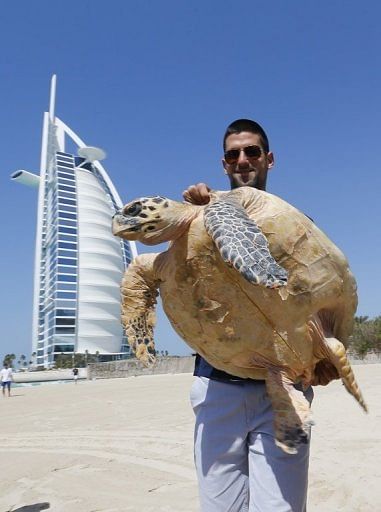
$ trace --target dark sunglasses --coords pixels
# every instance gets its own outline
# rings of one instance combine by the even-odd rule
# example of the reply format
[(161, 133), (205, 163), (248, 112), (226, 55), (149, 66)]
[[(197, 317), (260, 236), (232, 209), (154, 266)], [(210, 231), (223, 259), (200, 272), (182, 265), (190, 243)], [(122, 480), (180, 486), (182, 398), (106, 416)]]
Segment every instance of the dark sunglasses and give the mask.
[(241, 151), (243, 151), (247, 158), (254, 158), (259, 159), (262, 154), (263, 150), (259, 146), (255, 145), (251, 145), (240, 149), (233, 149), (229, 150), (224, 153), (224, 158), (227, 164), (235, 164), (238, 160), (240, 156)]

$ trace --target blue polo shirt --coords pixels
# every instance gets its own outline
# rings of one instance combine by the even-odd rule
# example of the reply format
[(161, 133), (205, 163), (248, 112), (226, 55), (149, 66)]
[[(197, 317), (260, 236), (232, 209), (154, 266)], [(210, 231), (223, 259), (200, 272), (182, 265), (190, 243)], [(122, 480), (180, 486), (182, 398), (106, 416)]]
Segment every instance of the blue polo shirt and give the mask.
[(253, 379), (246, 379), (231, 375), (221, 370), (216, 369), (211, 365), (203, 358), (198, 354), (196, 354), (195, 363), (195, 367), (193, 375), (199, 377), (206, 377), (210, 379), (222, 381), (227, 382), (238, 382)]

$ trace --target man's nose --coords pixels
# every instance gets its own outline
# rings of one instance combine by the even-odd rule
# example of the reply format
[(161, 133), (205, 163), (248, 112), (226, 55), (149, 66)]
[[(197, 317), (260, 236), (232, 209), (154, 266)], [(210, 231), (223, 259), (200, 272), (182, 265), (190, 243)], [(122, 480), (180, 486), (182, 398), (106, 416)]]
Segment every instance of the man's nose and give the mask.
[(244, 150), (242, 149), (238, 150), (240, 151), (239, 156), (237, 161), (238, 165), (247, 164), (248, 162), (248, 160)]

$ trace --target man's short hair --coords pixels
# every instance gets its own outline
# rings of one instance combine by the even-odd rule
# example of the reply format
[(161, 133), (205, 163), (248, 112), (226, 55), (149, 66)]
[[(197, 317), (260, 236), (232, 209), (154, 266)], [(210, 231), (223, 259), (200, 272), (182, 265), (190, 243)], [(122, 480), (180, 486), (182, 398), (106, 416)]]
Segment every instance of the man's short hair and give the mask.
[(226, 146), (226, 140), (229, 135), (233, 134), (237, 134), (243, 132), (248, 132), (259, 135), (262, 138), (263, 148), (268, 154), (269, 150), (269, 142), (266, 133), (262, 127), (256, 122), (252, 120), (248, 119), (239, 119), (234, 121), (228, 126), (224, 135), (223, 142), (223, 148), (225, 152)]

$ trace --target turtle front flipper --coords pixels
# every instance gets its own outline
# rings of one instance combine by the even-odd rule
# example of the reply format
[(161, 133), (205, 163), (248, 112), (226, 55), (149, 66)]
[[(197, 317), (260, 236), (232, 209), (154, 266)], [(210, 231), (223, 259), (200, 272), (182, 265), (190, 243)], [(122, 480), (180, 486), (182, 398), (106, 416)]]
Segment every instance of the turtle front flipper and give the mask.
[(275, 260), (270, 253), (267, 240), (255, 222), (249, 218), (245, 209), (239, 202), (226, 194), (212, 202), (205, 208), (204, 215), (205, 228), (215, 243), (224, 261), (232, 266), (250, 282), (270, 288), (278, 288), (287, 284), (287, 272)]
[(122, 323), (125, 329), (129, 344), (136, 356), (144, 365), (149, 366), (155, 362), (155, 349), (153, 335), (153, 330), (156, 320), (155, 309), (158, 285), (158, 281), (155, 277), (153, 264), (157, 254), (142, 254), (134, 259), (126, 271), (123, 278), (121, 286), (122, 300)]

